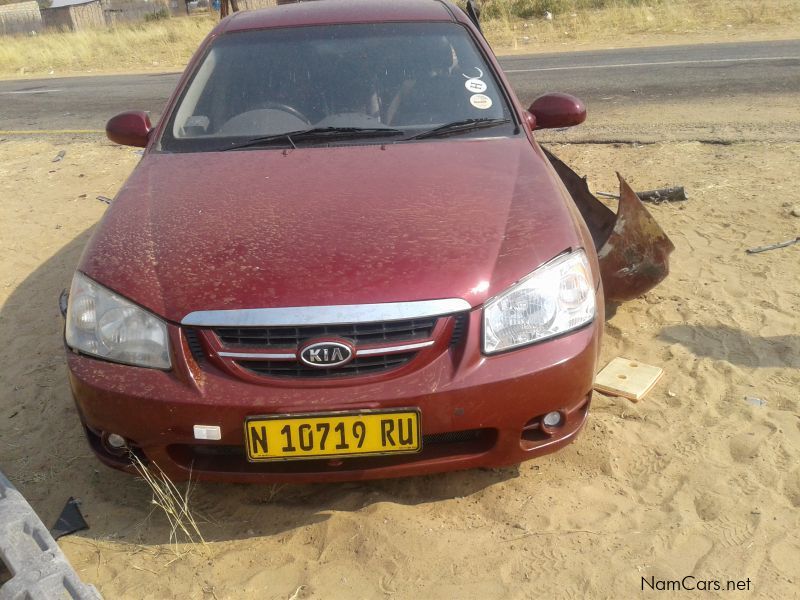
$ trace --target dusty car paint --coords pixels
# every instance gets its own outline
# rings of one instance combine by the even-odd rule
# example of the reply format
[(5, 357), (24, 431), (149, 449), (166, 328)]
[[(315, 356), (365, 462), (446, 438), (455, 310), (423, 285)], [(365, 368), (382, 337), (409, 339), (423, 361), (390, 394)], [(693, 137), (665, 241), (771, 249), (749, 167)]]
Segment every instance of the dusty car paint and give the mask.
[[(68, 362), (71, 387), (90, 444), (100, 460), (115, 468), (130, 470), (128, 451), (157, 464), (171, 477), (245, 482), (350, 480), (412, 475), (463, 468), (512, 464), (554, 450), (572, 441), (583, 426), (589, 408), (604, 319), (601, 271), (593, 246), (612, 239), (615, 220), (573, 198), (533, 138), (534, 121), (516, 98), (483, 37), (465, 15), (452, 5), (432, 0), (411, 0), (401, 3), (324, 2), (237, 14), (221, 22), (198, 50), (149, 140), (143, 159), (119, 193), (88, 244), (78, 268), (93, 280), (167, 320), (172, 370), (133, 368), (70, 352)], [(237, 29), (394, 20), (457, 21), (470, 32), (505, 89), (523, 135), (495, 138), (429, 140), (412, 143), (193, 154), (159, 152), (158, 141), (181, 92), (208, 45), (218, 36)], [(214, 327), (191, 324), (188, 314), (205, 311), (411, 302), (460, 298), (465, 309), (439, 315), (424, 348), (398, 369), (356, 378), (283, 379), (256, 375), (225, 355), (226, 348)], [(244, 459), (243, 422), (254, 415), (411, 408), (420, 409), (423, 446), (420, 454), (253, 464)], [(584, 247), (597, 294), (595, 319), (580, 328), (550, 340), (490, 356), (481, 352), (484, 302), (558, 255)], [(194, 426), (219, 428), (219, 440), (196, 439)], [(128, 447), (117, 451), (107, 443), (110, 431), (125, 437)], [(558, 427), (545, 426), (543, 416), (555, 410), (564, 418)], [(635, 206), (620, 214), (636, 214)]]
[[(122, 189), (89, 244), (79, 270), (174, 323), (193, 311), (271, 306), (307, 306), (337, 304), (391, 302), (460, 297), (477, 306), (547, 260), (569, 248), (583, 245), (578, 229), (561, 197), (561, 189), (545, 162), (534, 154), (526, 137), (483, 140), (454, 139), (425, 143), (299, 149), (285, 154), (277, 149), (239, 153), (165, 154), (148, 153)], [(212, 172), (202, 166), (211, 160), (216, 167)], [(220, 177), (218, 173), (235, 173), (235, 177)]]

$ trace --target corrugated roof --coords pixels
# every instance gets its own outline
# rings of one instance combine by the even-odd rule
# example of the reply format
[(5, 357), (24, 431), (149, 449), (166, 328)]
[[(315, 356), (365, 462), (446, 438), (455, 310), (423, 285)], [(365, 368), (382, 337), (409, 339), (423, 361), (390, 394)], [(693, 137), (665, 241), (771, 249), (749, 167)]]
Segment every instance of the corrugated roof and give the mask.
[(87, 4), (99, 0), (53, 0), (49, 8), (59, 8), (63, 7), (76, 5)]

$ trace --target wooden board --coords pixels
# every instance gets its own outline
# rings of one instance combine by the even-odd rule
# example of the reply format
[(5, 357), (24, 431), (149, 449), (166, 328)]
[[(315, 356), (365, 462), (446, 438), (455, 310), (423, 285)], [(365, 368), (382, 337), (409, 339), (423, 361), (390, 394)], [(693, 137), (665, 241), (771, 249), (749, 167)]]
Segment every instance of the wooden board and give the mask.
[(644, 364), (638, 361), (621, 357), (617, 357), (597, 374), (594, 387), (598, 391), (611, 395), (620, 396), (637, 401), (646, 395), (656, 384), (663, 374), (662, 368)]

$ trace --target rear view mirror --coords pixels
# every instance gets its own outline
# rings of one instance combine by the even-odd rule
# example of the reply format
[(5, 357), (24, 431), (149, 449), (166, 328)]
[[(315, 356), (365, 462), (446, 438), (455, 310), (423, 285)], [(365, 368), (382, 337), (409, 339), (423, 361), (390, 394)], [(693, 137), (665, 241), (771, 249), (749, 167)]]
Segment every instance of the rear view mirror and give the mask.
[(153, 129), (148, 114), (142, 111), (126, 111), (113, 117), (107, 122), (106, 131), (107, 137), (113, 142), (124, 145), (140, 147), (146, 147), (148, 142), (150, 133)]
[(586, 108), (584, 102), (570, 94), (556, 93), (549, 93), (536, 99), (527, 111), (535, 117), (535, 129), (541, 129), (570, 127), (584, 122), (586, 118)]

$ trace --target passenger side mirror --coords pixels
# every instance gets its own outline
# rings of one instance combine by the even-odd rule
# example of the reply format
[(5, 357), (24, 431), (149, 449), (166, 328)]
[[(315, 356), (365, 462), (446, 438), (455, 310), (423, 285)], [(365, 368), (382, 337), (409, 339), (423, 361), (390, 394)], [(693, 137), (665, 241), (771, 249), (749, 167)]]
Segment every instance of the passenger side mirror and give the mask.
[(570, 94), (556, 93), (549, 93), (536, 99), (528, 110), (535, 120), (535, 129), (560, 128), (578, 125), (586, 120), (586, 108), (584, 102)]
[(153, 129), (148, 114), (142, 111), (126, 111), (113, 117), (107, 122), (106, 129), (107, 137), (113, 142), (124, 145), (140, 147), (146, 147), (149, 140), (149, 136)]

